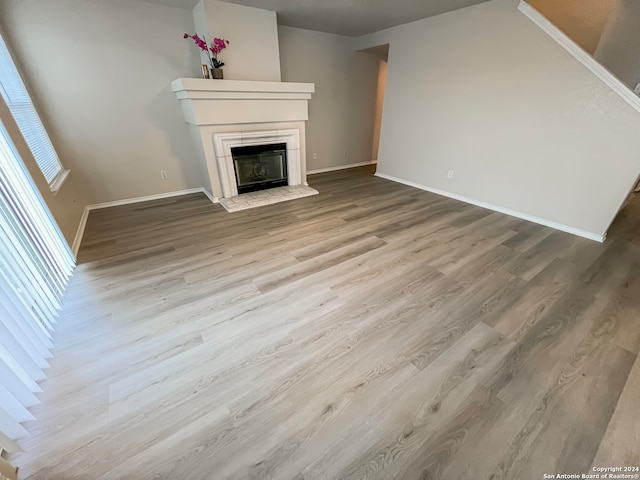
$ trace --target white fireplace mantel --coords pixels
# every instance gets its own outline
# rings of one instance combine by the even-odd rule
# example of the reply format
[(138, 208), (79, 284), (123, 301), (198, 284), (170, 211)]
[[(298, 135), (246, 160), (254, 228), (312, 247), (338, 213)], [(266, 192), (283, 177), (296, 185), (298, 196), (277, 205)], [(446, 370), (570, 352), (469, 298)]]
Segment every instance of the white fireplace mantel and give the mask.
[(299, 164), (290, 166), (289, 185), (306, 185), (305, 123), (308, 119), (308, 102), (315, 90), (315, 84), (301, 83), (181, 78), (172, 82), (171, 86), (181, 104), (185, 120), (191, 127), (198, 151), (201, 152), (209, 175), (213, 196), (219, 198), (237, 195), (237, 190), (229, 187), (228, 182), (232, 179), (230, 172), (223, 167), (229, 163), (228, 153), (221, 145), (220, 138), (248, 140), (253, 134), (254, 140), (267, 132), (271, 135), (294, 135), (295, 142), (288, 142), (288, 150), (298, 150), (290, 153), (288, 162), (294, 161)]
[(240, 80), (219, 80), (192, 78), (180, 78), (172, 82), (172, 88), (174, 92), (178, 92), (178, 98), (234, 98), (242, 93), (251, 94), (251, 98), (273, 98), (310, 99), (315, 90), (315, 84), (287, 82), (248, 81)]
[(219, 80), (188, 78), (181, 78), (172, 82), (172, 89), (181, 102), (186, 122), (195, 125), (220, 125), (236, 123), (262, 123), (292, 121), (306, 121), (308, 117), (308, 101), (315, 90), (315, 84), (284, 82), (245, 81), (237, 80)]

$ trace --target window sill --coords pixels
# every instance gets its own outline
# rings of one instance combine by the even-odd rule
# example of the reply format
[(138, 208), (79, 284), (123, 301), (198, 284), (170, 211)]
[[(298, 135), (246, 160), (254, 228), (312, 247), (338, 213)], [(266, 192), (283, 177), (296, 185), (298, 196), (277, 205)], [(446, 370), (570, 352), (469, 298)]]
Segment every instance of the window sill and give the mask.
[(70, 172), (70, 170), (66, 169), (61, 171), (51, 183), (50, 185), (50, 189), (53, 194), (56, 195), (66, 180)]

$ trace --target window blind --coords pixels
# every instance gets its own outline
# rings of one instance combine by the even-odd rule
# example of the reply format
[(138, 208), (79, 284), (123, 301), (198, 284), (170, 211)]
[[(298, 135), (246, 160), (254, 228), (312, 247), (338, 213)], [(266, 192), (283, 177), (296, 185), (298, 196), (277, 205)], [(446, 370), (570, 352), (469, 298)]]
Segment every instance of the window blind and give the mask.
[(28, 434), (20, 423), (34, 419), (28, 408), (38, 403), (36, 393), (41, 391), (37, 382), (45, 378), (43, 370), (48, 367), (47, 359), (51, 357), (52, 336), (65, 288), (75, 265), (74, 257), (21, 159), (4, 126), (0, 122), (0, 431), (13, 440)]
[(0, 35), (0, 92), (16, 121), (42, 172), (50, 186), (55, 185), (57, 178), (63, 174), (64, 170), (23, 82), (5, 43)]

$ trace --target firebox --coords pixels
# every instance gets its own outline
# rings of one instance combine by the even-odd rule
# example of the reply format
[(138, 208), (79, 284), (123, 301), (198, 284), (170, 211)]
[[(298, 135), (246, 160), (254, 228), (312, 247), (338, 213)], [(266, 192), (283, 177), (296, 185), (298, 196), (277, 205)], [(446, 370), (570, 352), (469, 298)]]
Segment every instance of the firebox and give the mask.
[(234, 165), (238, 194), (284, 186), (288, 185), (287, 166), (287, 143), (282, 143), (275, 144), (234, 147), (231, 150)]

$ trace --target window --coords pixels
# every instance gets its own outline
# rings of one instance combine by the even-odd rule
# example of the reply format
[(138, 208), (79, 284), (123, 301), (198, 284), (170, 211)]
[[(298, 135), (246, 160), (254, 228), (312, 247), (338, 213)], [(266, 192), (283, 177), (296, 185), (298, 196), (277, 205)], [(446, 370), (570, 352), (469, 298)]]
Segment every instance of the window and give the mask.
[(75, 264), (72, 253), (22, 161), (3, 124), (0, 121), (0, 432), (13, 440), (28, 434), (21, 423), (34, 418), (27, 408), (38, 403), (36, 393), (41, 391), (37, 382), (45, 378), (43, 371), (48, 366), (47, 358), (51, 357), (49, 350), (53, 347), (51, 339), (64, 291)]
[(0, 35), (0, 91), (35, 158), (52, 191), (56, 193), (68, 175), (68, 170), (64, 169), (56, 153), (10, 54), (4, 41)]

